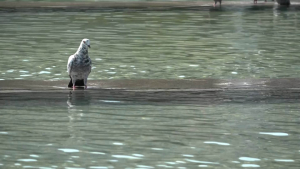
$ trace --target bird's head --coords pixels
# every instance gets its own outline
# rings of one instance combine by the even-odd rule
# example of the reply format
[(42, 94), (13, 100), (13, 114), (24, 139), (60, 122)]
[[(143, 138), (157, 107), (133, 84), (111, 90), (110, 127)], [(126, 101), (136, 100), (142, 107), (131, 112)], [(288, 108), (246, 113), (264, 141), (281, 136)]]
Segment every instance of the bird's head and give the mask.
[(82, 40), (81, 44), (88, 46), (90, 48), (91, 47), (90, 44), (90, 40), (85, 38), (85, 39)]

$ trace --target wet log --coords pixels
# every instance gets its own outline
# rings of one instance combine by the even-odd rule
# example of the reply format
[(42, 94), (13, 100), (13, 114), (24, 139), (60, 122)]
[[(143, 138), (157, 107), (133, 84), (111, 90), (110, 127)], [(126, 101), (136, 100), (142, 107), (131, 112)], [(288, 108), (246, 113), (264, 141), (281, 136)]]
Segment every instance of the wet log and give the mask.
[(290, 0), (276, 0), (278, 4), (283, 5), (290, 5)]

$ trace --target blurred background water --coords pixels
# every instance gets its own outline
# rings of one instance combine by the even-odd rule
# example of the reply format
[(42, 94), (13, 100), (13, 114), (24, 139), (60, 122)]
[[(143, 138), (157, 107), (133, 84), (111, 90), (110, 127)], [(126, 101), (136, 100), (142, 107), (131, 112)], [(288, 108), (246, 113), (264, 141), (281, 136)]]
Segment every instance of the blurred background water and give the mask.
[[(48, 169), (63, 168), (68, 169), (99, 168), (176, 168), (180, 169), (191, 168), (239, 168), (298, 169), (300, 165), (299, 132), (299, 100), (296, 92), (292, 101), (286, 98), (282, 99), (279, 94), (277, 100), (272, 102), (262, 99), (247, 101), (248, 91), (240, 91), (239, 102), (213, 102), (211, 98), (223, 99), (209, 92), (203, 95), (199, 92), (190, 93), (194, 98), (203, 97), (203, 102), (191, 102), (185, 97), (179, 98), (184, 102), (160, 101), (158, 99), (171, 93), (157, 93), (157, 98), (147, 99), (147, 95), (132, 91), (127, 95), (121, 97), (117, 91), (79, 90), (70, 92), (66, 90), (32, 92), (0, 90), (0, 168), (27, 168)], [(29, 80), (61, 80), (68, 79), (66, 65), (68, 57), (76, 51), (82, 38), (90, 38), (92, 47), (89, 52), (93, 62), (93, 69), (89, 79), (190, 79), (213, 78), (219, 79), (242, 78), (297, 78), (300, 70), (298, 41), (299, 37), (299, 11), (297, 7), (290, 8), (253, 6), (224, 6), (220, 8), (205, 8), (156, 10), (120, 9), (37, 9), (15, 10), (0, 9), (0, 80), (24, 79)], [(128, 96), (144, 100), (134, 99), (130, 100)], [(227, 95), (235, 95), (234, 90)], [(273, 95), (266, 91), (264, 95)]]
[[(88, 2), (165, 2), (176, 1), (174, 0), (121, 0), (123, 1), (117, 0), (85, 0)], [(63, 1), (55, 0), (0, 0), (1, 1), (5, 1), (10, 2), (8, 1), (15, 2), (30, 2), (34, 1), (49, 2), (61, 2)], [(84, 2), (81, 0), (64, 0), (64, 2)], [(200, 0), (198, 0), (175, 0), (177, 1), (190, 2), (195, 2)], [(208, 1), (212, 2), (209, 0), (201, 0), (202, 1)], [(230, 0), (233, 1), (241, 1), (239, 0)], [(240, 0), (243, 1), (247, 1), (245, 0)]]
[(0, 50), (2, 57), (0, 64), (0, 79), (7, 80), (15, 79), (48, 80), (69, 79), (66, 70), (67, 57), (76, 52), (82, 38), (90, 38), (92, 47), (89, 52), (93, 62), (93, 69), (89, 79), (130, 79), (135, 78), (168, 79), (221, 78), (265, 78), (298, 77), (300, 67), (296, 64), (299, 60), (298, 40), (300, 35), (299, 30), (299, 12), (297, 8), (284, 9), (268, 7), (235, 6), (231, 7), (226, 6), (221, 8), (210, 8), (199, 10), (195, 9), (158, 11), (120, 10), (102, 10), (88, 9), (80, 11), (64, 10), (44, 10), (9, 12), (2, 10), (0, 17), (1, 32), (0, 37)]

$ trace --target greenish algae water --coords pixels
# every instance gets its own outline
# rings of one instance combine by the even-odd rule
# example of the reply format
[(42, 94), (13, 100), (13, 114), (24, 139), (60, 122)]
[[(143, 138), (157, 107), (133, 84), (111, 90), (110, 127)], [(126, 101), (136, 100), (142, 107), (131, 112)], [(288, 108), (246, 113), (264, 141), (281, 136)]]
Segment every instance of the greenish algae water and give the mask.
[(1, 37), (0, 50), (2, 57), (0, 64), (0, 79), (8, 80), (17, 79), (44, 80), (54, 80), (67, 79), (66, 64), (68, 57), (76, 51), (82, 38), (90, 38), (92, 47), (89, 52), (93, 62), (91, 79), (139, 79), (143, 78), (160, 79), (231, 78), (263, 78), (298, 77), (300, 69), (297, 63), (299, 59), (298, 55), (299, 51), (298, 44), (299, 35), (298, 12), (297, 8), (283, 9), (274, 7), (236, 6), (225, 6), (221, 8), (205, 8), (201, 10), (193, 9), (160, 11), (162, 10), (118, 10), (108, 9), (104, 10), (88, 9), (81, 11), (69, 9), (59, 9), (55, 11), (48, 9), (31, 11), (9, 12), (2, 10), (0, 17)]
[[(232, 169), (261, 168), (275, 169), (279, 168), (298, 169), (300, 164), (299, 134), (299, 68), (298, 64), (299, 14), (298, 7), (282, 8), (275, 6), (224, 6), (220, 8), (209, 7), (161, 10), (129, 9), (71, 9), (65, 8), (19, 9), (0, 9), (0, 56), (0, 168), (70, 169), (123, 168), (176, 168), (180, 169), (195, 168), (228, 168)], [(88, 90), (66, 90), (67, 79), (66, 66), (67, 58), (76, 51), (81, 39), (86, 37), (90, 39), (92, 48), (89, 52), (94, 64)]]

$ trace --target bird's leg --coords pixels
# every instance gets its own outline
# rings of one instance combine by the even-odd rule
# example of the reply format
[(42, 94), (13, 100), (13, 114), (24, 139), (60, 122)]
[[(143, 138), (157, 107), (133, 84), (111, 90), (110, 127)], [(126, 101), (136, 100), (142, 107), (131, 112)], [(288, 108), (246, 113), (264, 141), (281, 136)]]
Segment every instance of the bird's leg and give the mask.
[(75, 85), (76, 79), (74, 78), (72, 78), (73, 88), (74, 91), (75, 89)]
[(86, 90), (87, 88), (87, 78), (84, 78), (84, 84)]

